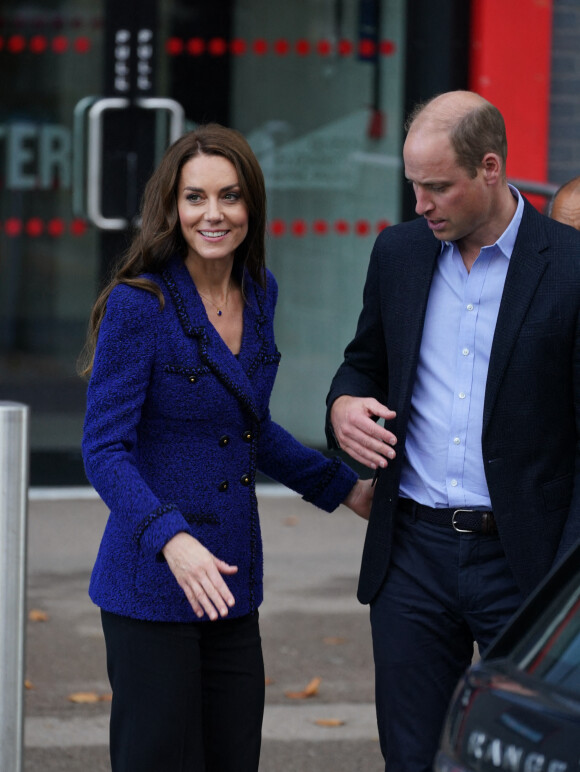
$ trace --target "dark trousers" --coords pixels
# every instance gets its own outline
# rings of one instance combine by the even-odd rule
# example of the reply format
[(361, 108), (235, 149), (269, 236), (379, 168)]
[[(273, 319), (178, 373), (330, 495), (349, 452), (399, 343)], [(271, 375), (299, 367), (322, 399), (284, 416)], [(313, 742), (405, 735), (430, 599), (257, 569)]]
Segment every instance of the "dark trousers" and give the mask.
[(107, 651), (107, 668), (113, 692), (110, 729), (111, 764), (113, 772), (254, 772), (258, 770), (265, 689), (263, 660), (257, 613), (239, 618), (188, 624), (147, 622), (101, 612)]
[(472, 659), (475, 640), (482, 652), (521, 604), (522, 598), (508, 565), (498, 537), (456, 533), (453, 529), (434, 525), (398, 512), (391, 560), (385, 584), (371, 605), (371, 620), (376, 678), (376, 707), (381, 747), (388, 772), (427, 772), (431, 770), (448, 704), (459, 678)]

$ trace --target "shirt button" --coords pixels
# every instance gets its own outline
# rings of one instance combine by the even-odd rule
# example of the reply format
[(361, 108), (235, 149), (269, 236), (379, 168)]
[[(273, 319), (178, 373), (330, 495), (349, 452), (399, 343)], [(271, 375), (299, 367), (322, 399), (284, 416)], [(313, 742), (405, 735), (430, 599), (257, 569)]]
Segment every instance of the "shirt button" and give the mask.
[(468, 356), (469, 354), (469, 350), (468, 348), (464, 348), (462, 351), (462, 353), (464, 356)]
[(242, 435), (242, 439), (246, 442), (250, 442), (252, 441), (254, 436), (252, 432), (253, 431), (247, 430), (245, 431), (244, 431)]
[(460, 443), (460, 439), (459, 437), (455, 437), (453, 440), (453, 441), (455, 445), (459, 445)]
[(246, 486), (250, 485), (251, 480), (250, 475), (246, 473), (240, 478), (240, 481), (242, 485)]
[(190, 375), (188, 379), (190, 383), (195, 384), (197, 381), (197, 376), (193, 375)]
[(458, 483), (459, 482), (455, 479), (452, 479), (450, 482), (451, 486), (453, 487), (457, 487)]
[(230, 440), (229, 436), (225, 435), (223, 435), (219, 440), (219, 446), (221, 447), (225, 447), (229, 444)]
[(224, 492), (228, 490), (229, 484), (227, 480), (221, 481), (218, 487), (219, 492)]
[(466, 395), (464, 392), (459, 392), (458, 396), (459, 396), (460, 399), (465, 399)]
[(468, 303), (466, 307), (468, 311), (473, 311), (474, 307), (475, 306), (471, 303)]

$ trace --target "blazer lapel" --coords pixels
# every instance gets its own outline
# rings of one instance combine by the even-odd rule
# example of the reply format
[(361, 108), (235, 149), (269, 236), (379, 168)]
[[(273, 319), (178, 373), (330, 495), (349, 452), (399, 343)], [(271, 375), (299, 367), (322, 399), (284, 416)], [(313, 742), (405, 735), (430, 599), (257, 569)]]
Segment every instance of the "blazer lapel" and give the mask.
[(406, 414), (410, 408), (412, 392), (418, 363), (424, 323), (431, 285), (436, 264), (441, 251), (441, 243), (433, 237), (421, 220), (421, 226), (417, 225), (416, 236), (407, 240), (404, 251), (404, 263), (400, 266), (398, 282), (393, 283), (394, 293), (389, 297), (388, 310), (389, 315), (393, 314), (393, 318), (405, 320), (399, 339), (388, 344), (396, 346), (398, 353), (397, 368), (393, 368), (398, 374), (399, 404), (403, 406)]
[(232, 353), (208, 318), (202, 301), (183, 261), (179, 258), (174, 258), (162, 274), (170, 295), (175, 305), (178, 317), (185, 334), (197, 342), (198, 350), (202, 361), (211, 369), (214, 374), (257, 420), (259, 415), (253, 396), (253, 390), (244, 364), (258, 355), (261, 348), (259, 340), (254, 341), (255, 331), (260, 329), (257, 317), (263, 316), (255, 312), (256, 296), (252, 282), (247, 282), (251, 289), (250, 295), (244, 309), (244, 325), (242, 347), (239, 359)]
[(510, 260), (493, 339), (487, 379), (483, 419), (484, 432), (490, 420), (498, 393), (522, 325), (542, 276), (546, 269), (549, 259), (544, 253), (549, 244), (539, 215), (526, 200), (522, 221)]
[(267, 347), (266, 330), (266, 324), (268, 320), (264, 310), (262, 293), (253, 282), (247, 276), (244, 288), (245, 297), (244, 316), (244, 325), (242, 343), (238, 361), (243, 371), (250, 377), (263, 359)]

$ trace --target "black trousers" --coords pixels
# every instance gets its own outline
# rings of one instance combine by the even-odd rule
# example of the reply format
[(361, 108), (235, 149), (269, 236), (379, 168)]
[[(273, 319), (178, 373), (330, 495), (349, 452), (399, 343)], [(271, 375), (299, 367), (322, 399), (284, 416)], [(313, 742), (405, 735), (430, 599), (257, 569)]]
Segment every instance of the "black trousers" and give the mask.
[(239, 618), (188, 624), (141, 621), (101, 611), (107, 651), (107, 669), (113, 693), (110, 729), (111, 772), (258, 772), (265, 688), (264, 669), (257, 613)]
[(472, 660), (476, 640), (482, 653), (520, 605), (523, 599), (513, 577), (498, 537), (456, 532), (452, 529), (428, 523), (398, 512), (390, 563), (385, 583), (371, 605), (371, 618), (376, 680), (376, 700), (379, 734), (387, 772), (431, 772), (446, 711), (454, 689), (462, 673)]

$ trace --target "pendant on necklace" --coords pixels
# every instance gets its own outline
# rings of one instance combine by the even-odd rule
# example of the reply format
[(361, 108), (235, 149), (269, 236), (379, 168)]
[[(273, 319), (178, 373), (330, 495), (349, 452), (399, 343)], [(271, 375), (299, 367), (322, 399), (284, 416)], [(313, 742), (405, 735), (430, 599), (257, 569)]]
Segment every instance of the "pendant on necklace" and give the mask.
[(219, 309), (217, 309), (217, 315), (220, 316), (222, 315), (222, 311)]

